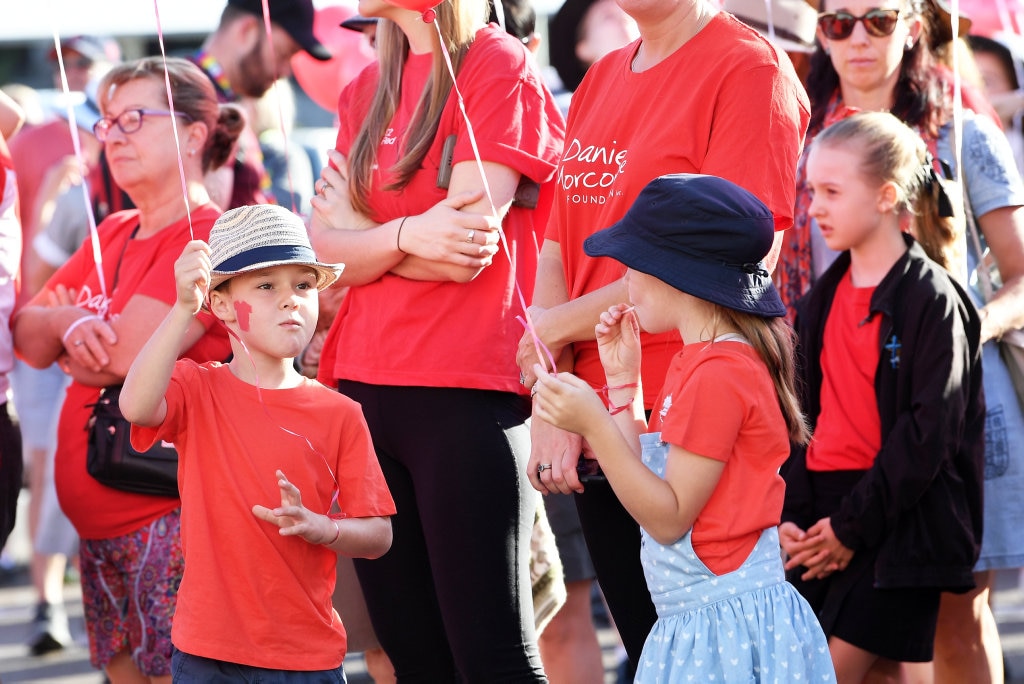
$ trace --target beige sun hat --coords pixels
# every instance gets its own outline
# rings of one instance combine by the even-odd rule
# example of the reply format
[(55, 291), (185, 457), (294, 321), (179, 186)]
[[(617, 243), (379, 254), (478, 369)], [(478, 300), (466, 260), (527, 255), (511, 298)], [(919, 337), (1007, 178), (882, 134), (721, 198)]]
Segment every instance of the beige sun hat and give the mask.
[(722, 9), (732, 14), (742, 22), (753, 28), (773, 42), (784, 51), (789, 52), (812, 53), (815, 48), (815, 31), (817, 23), (817, 12), (804, 0), (771, 0), (767, 3), (763, 0), (724, 0), (721, 4)]
[(208, 243), (211, 250), (212, 272), (210, 290), (216, 288), (226, 280), (239, 274), (275, 266), (293, 264), (309, 266), (317, 273), (317, 290), (322, 290), (333, 284), (341, 274), (345, 264), (326, 264), (318, 261), (311, 246), (305, 225), (296, 214), (280, 206), (265, 204), (239, 207), (226, 212), (218, 218), (211, 230)]

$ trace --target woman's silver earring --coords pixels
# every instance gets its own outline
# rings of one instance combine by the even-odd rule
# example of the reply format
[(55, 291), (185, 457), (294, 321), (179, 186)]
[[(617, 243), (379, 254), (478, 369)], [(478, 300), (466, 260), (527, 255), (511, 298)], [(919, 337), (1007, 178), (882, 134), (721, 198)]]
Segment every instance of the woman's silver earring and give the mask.
[(912, 49), (913, 49), (915, 42), (914, 44), (914, 40), (912, 37), (908, 37), (905, 44), (905, 49), (908, 51)]

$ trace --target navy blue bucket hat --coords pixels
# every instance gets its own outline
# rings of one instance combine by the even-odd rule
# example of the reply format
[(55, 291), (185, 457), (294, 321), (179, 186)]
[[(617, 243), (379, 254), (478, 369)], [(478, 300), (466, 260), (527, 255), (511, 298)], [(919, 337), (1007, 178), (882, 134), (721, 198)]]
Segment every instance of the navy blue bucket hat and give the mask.
[(731, 309), (764, 317), (782, 317), (787, 312), (762, 261), (770, 250), (774, 239), (774, 218), (767, 206), (750, 192), (722, 178), (695, 174), (673, 174), (655, 178), (642, 191), (624, 217), (613, 225), (590, 236), (584, 243), (584, 251), (591, 257), (610, 257), (637, 271), (650, 275), (686, 293)]

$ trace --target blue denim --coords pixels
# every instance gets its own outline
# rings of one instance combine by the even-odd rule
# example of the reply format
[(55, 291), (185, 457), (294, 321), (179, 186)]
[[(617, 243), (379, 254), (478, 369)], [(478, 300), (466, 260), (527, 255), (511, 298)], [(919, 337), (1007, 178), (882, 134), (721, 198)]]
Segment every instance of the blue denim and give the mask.
[(175, 648), (172, 654), (172, 681), (176, 684), (221, 684), (245, 682), (251, 684), (346, 684), (346, 677), (342, 666), (331, 670), (306, 671), (274, 670), (216, 660), (188, 654)]

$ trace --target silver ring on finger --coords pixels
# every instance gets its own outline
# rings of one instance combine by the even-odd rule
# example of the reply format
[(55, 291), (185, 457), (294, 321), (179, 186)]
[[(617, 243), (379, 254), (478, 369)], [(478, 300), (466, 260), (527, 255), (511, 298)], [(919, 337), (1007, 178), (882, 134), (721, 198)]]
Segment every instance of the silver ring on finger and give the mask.
[(552, 469), (552, 464), (538, 464), (537, 472), (539, 478), (545, 470)]
[(476, 230), (470, 229), (467, 235), (466, 242), (468, 243), (472, 243), (474, 242), (475, 234)]

